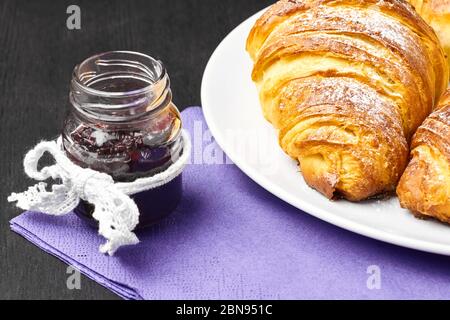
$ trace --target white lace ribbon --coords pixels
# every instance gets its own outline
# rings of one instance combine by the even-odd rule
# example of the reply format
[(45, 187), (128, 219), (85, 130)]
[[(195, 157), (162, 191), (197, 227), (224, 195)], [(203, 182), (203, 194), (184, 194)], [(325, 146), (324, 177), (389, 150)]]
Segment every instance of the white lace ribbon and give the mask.
[[(125, 245), (132, 245), (140, 242), (133, 231), (139, 222), (139, 212), (135, 203), (129, 195), (156, 188), (169, 182), (180, 174), (188, 161), (191, 151), (191, 143), (188, 134), (182, 129), (183, 152), (176, 162), (169, 166), (165, 171), (150, 177), (136, 179), (132, 182), (122, 183), (115, 183), (110, 175), (75, 165), (65, 154), (61, 147), (61, 138), (56, 141), (42, 141), (26, 154), (24, 161), (24, 171), (30, 178), (41, 181), (24, 192), (20, 193), (12, 193), (8, 198), (8, 202), (17, 202), (17, 206), (22, 209), (36, 211), (55, 216), (67, 214), (77, 207), (81, 199), (95, 205), (93, 216), (99, 223), (99, 234), (107, 239), (106, 243), (100, 246), (100, 252), (113, 255), (118, 248)], [(45, 152), (51, 153), (56, 163), (38, 170), (38, 163)], [(51, 187), (51, 191), (47, 191), (47, 183), (42, 182), (50, 178), (62, 180), (60, 184), (55, 183)]]

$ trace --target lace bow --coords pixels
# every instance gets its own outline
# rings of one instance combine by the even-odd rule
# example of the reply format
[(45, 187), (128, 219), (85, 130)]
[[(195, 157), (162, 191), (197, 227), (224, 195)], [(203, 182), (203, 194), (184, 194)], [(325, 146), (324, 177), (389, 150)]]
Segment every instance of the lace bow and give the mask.
[[(68, 213), (75, 209), (82, 199), (94, 205), (93, 217), (99, 222), (99, 234), (108, 240), (100, 246), (100, 252), (113, 255), (120, 246), (137, 244), (139, 240), (133, 231), (138, 223), (139, 219), (139, 212), (135, 203), (128, 195), (158, 187), (170, 181), (181, 173), (190, 155), (191, 144), (186, 132), (182, 130), (182, 136), (184, 145), (183, 152), (179, 159), (166, 170), (151, 177), (138, 179), (133, 182), (125, 183), (115, 183), (110, 175), (78, 166), (68, 159), (60, 146), (60, 141), (44, 141), (38, 144), (26, 154), (24, 161), (24, 170), (29, 177), (41, 182), (33, 186), (29, 187), (27, 191), (20, 193), (12, 193), (7, 200), (11, 202), (17, 202), (17, 206), (22, 209), (36, 211), (51, 215), (60, 216)], [(38, 163), (45, 152), (51, 153), (56, 163), (38, 170)], [(60, 184), (55, 183), (51, 187), (51, 191), (47, 191), (47, 183), (42, 182), (50, 178), (62, 180)]]

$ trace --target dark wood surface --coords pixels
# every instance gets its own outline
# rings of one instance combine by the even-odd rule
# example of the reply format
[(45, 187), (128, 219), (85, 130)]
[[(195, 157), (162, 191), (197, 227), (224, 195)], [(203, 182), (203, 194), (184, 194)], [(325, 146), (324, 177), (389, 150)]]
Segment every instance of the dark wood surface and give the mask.
[[(190, 0), (94, 1), (0, 1), (0, 180), (0, 299), (118, 299), (114, 294), (83, 276), (80, 290), (69, 290), (66, 285), (66, 265), (9, 230), (9, 220), (21, 212), (5, 201), (10, 192), (23, 190), (32, 182), (25, 177), (22, 168), (23, 154), (41, 139), (49, 139), (59, 134), (64, 116), (68, 108), (68, 91), (73, 67), (85, 58), (95, 53), (112, 50), (132, 50), (149, 54), (164, 61), (171, 77), (175, 103), (182, 109), (187, 106), (200, 104), (200, 87), (203, 70), (213, 50), (232, 29), (252, 14), (274, 1), (266, 0)], [(71, 3), (81, 7), (81, 30), (68, 30), (66, 26), (67, 8)]]

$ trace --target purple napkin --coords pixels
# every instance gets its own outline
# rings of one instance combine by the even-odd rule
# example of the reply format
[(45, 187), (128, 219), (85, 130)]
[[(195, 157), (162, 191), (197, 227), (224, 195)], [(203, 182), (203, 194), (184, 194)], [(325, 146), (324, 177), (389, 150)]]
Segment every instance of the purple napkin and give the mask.
[[(184, 124), (194, 138), (194, 157), (184, 173), (184, 198), (176, 211), (160, 224), (138, 234), (141, 243), (136, 246), (121, 248), (112, 258), (98, 253), (98, 246), (104, 241), (94, 230), (88, 227), (73, 214), (62, 217), (52, 217), (28, 211), (11, 221), (11, 228), (44, 250), (76, 268), (89, 277), (126, 299), (335, 299), (412, 299), (416, 298), (450, 299), (450, 257), (429, 254), (398, 247), (357, 235), (321, 221), (281, 201), (257, 185), (232, 164), (199, 164), (202, 153), (211, 150), (211, 135), (200, 132), (207, 130), (200, 108), (192, 107), (183, 112)], [(220, 149), (216, 147), (217, 156), (222, 156)]]

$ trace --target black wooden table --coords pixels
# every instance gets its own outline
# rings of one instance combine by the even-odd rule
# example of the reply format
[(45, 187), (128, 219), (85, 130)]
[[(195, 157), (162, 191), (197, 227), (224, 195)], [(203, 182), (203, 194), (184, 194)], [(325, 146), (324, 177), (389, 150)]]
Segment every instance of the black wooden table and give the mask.
[[(21, 212), (6, 201), (7, 195), (12, 191), (23, 191), (31, 182), (23, 174), (22, 161), (24, 153), (40, 140), (53, 138), (60, 132), (63, 119), (68, 108), (68, 91), (73, 67), (87, 57), (99, 52), (114, 50), (131, 50), (149, 54), (164, 61), (171, 77), (175, 103), (182, 109), (187, 106), (200, 104), (200, 88), (203, 71), (211, 53), (227, 33), (248, 17), (274, 1), (264, 0), (169, 0), (115, 1), (14, 1), (0, 0), (0, 208), (0, 299), (117, 299), (115, 295), (85, 277), (81, 277), (81, 290), (68, 290), (67, 285), (67, 266), (9, 230), (9, 220)], [(69, 16), (66, 12), (69, 5), (78, 5), (81, 11), (81, 29), (68, 30), (66, 21)]]

